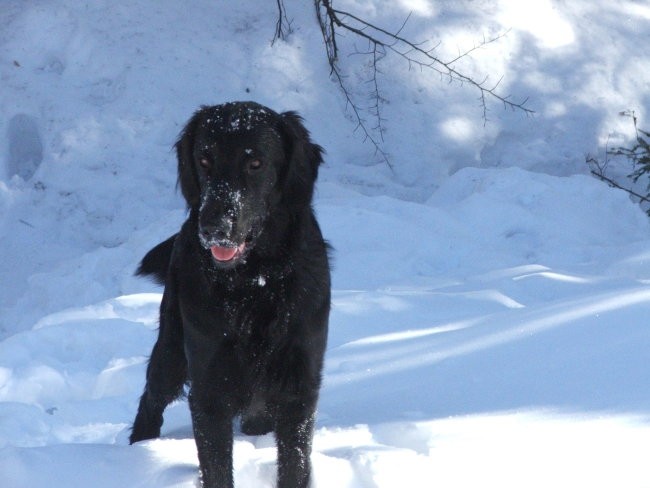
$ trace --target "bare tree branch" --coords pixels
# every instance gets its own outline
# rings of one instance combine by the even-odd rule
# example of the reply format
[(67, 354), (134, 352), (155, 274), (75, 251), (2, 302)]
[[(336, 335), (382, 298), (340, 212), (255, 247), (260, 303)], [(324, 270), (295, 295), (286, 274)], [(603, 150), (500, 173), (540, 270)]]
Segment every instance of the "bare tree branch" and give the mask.
[[(525, 102), (514, 102), (496, 92), (498, 84), (491, 88), (486, 86), (485, 81), (479, 82), (456, 69), (453, 64), (480, 48), (497, 41), (503, 37), (506, 33), (481, 42), (448, 62), (443, 61), (433, 54), (435, 48), (427, 49), (422, 46), (426, 43), (416, 43), (403, 37), (400, 32), (404, 29), (407, 19), (397, 32), (393, 33), (371, 23), (351, 13), (335, 9), (331, 5), (331, 0), (316, 0), (317, 4), (322, 5), (332, 24), (355, 34), (367, 40), (373, 45), (385, 48), (406, 59), (409, 63), (436, 71), (452, 80), (468, 84), (480, 90), (483, 97), (488, 96), (502, 102), (507, 108), (518, 109), (530, 114), (534, 111), (524, 106)], [(354, 26), (341, 19), (351, 19), (356, 22), (358, 26)], [(336, 56), (334, 59), (330, 58), (330, 65), (336, 62)], [(330, 37), (334, 37), (335, 31), (331, 29)], [(381, 39), (380, 35), (384, 36), (389, 40)]]
[[(360, 107), (356, 104), (347, 88), (343, 78), (339, 70), (334, 70), (332, 73), (342, 90), (344, 97), (346, 100), (346, 108), (350, 107), (355, 117), (357, 124), (354, 131), (361, 130), (364, 136), (364, 141), (370, 141), (375, 149), (375, 153), (379, 155), (384, 162), (392, 169), (392, 165), (387, 153), (383, 150), (381, 142), (383, 142), (383, 138), (379, 141), (368, 128), (365, 120), (362, 116)], [(379, 132), (381, 136), (381, 130)]]
[(637, 198), (642, 202), (646, 202), (650, 203), (650, 199), (637, 193), (630, 189), (622, 186), (612, 179), (608, 177), (604, 174), (597, 170), (591, 169), (591, 174), (597, 178), (607, 183), (612, 187), (622, 190)]
[[(321, 30), (332, 75), (343, 91), (347, 104), (352, 110), (357, 122), (357, 128), (361, 127), (366, 138), (370, 140), (386, 162), (388, 162), (385, 152), (381, 150), (380, 144), (383, 140), (383, 132), (381, 112), (382, 97), (378, 80), (378, 63), (390, 52), (405, 60), (409, 69), (418, 68), (422, 70), (428, 69), (438, 73), (451, 83), (456, 82), (474, 87), (479, 91), (479, 100), (483, 110), (483, 119), (487, 123), (488, 100), (492, 99), (502, 103), (504, 107), (530, 114), (535, 112), (526, 106), (527, 98), (520, 102), (512, 101), (509, 96), (502, 95), (497, 91), (501, 78), (492, 86), (488, 86), (488, 77), (479, 82), (454, 66), (458, 61), (469, 56), (477, 50), (502, 38), (507, 32), (490, 39), (485, 39), (449, 61), (444, 61), (435, 55), (435, 50), (439, 47), (439, 43), (432, 47), (427, 47), (429, 42), (414, 42), (402, 34), (410, 18), (410, 13), (397, 31), (390, 31), (347, 11), (337, 9), (332, 6), (333, 0), (314, 0), (318, 22)], [(372, 88), (371, 92), (374, 102), (369, 109), (376, 121), (375, 126), (369, 130), (361, 114), (363, 110), (352, 97), (338, 66), (339, 50), (337, 39), (341, 31), (349, 33), (367, 42), (369, 49), (364, 52), (358, 51), (352, 54), (365, 54), (371, 56), (370, 66), (373, 72), (370, 81)], [(379, 136), (373, 135), (374, 131), (378, 132)]]
[[(605, 149), (605, 158), (603, 162), (592, 156), (586, 156), (586, 162), (590, 169), (591, 174), (602, 181), (606, 182), (610, 186), (622, 190), (639, 199), (639, 203), (644, 202), (650, 203), (648, 196), (644, 196), (628, 188), (623, 186), (611, 178), (606, 175), (607, 169), (609, 165), (609, 156), (612, 155), (616, 156), (621, 155), (620, 148), (617, 150), (611, 150), (608, 148), (609, 144), (609, 137)], [(635, 129), (636, 131), (636, 117), (634, 117), (634, 112), (632, 112), (634, 119)], [(627, 115), (629, 114), (623, 113), (620, 115)], [(629, 175), (631, 178), (633, 175)]]
[(277, 4), (278, 12), (278, 18), (276, 22), (276, 27), (275, 31), (274, 36), (271, 42), (272, 46), (278, 39), (285, 40), (293, 31), (291, 24), (291, 22), (286, 15), (286, 9), (283, 0), (276, 0)]

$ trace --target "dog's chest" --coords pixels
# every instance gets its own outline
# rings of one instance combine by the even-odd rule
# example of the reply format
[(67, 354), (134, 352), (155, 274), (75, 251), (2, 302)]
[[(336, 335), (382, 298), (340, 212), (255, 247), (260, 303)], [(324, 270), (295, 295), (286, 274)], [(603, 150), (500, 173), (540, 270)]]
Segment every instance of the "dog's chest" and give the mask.
[(260, 275), (249, 280), (243, 286), (233, 287), (224, 286), (220, 284), (214, 286), (211, 293), (211, 314), (214, 327), (221, 333), (242, 344), (251, 341), (270, 341), (285, 333), (291, 315), (286, 298), (286, 284), (283, 280), (273, 279)]

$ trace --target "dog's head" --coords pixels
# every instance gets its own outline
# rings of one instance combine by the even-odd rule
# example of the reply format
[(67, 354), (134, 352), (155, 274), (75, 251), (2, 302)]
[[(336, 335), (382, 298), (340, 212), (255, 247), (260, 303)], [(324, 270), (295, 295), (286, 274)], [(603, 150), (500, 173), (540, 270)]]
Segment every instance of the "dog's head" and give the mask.
[(193, 115), (185, 127), (176, 145), (178, 161), (178, 183), (189, 208), (198, 212), (200, 242), (204, 248), (211, 251), (215, 264), (224, 267), (231, 267), (241, 262), (247, 253), (254, 248), (256, 239), (265, 229), (271, 216), (282, 207), (284, 212), (298, 212), (310, 205), (322, 151), (318, 145), (312, 143), (300, 117), (294, 112), (279, 113), (253, 102), (235, 102), (221, 105), (203, 107)]

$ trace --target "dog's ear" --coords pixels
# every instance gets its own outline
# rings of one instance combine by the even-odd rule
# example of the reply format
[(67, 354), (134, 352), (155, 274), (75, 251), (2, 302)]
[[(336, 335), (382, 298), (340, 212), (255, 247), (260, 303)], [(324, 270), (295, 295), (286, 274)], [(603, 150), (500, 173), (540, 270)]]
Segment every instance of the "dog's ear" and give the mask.
[(290, 111), (281, 114), (281, 124), (284, 135), (289, 165), (287, 173), (286, 191), (293, 196), (290, 201), (303, 205), (311, 203), (315, 181), (318, 175), (319, 166), (323, 161), (322, 157), (323, 149), (318, 145), (312, 142), (308, 131), (304, 126), (301, 118), (296, 112)]
[(180, 135), (178, 140), (175, 145), (178, 163), (178, 175), (177, 186), (179, 186), (189, 208), (198, 206), (200, 201), (200, 190), (198, 174), (194, 162), (194, 157), (193, 153), (194, 147), (195, 133), (201, 111), (199, 109), (187, 123)]

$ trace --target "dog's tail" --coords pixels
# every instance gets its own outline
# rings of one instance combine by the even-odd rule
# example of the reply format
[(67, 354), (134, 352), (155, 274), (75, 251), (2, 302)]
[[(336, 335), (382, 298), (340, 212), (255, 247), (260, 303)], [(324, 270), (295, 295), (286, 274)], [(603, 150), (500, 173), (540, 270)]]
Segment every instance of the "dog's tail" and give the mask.
[(175, 234), (152, 248), (144, 257), (141, 261), (137, 269), (135, 274), (139, 276), (146, 276), (150, 277), (157, 283), (161, 285), (165, 285), (166, 278), (170, 262), (175, 240), (178, 234)]

